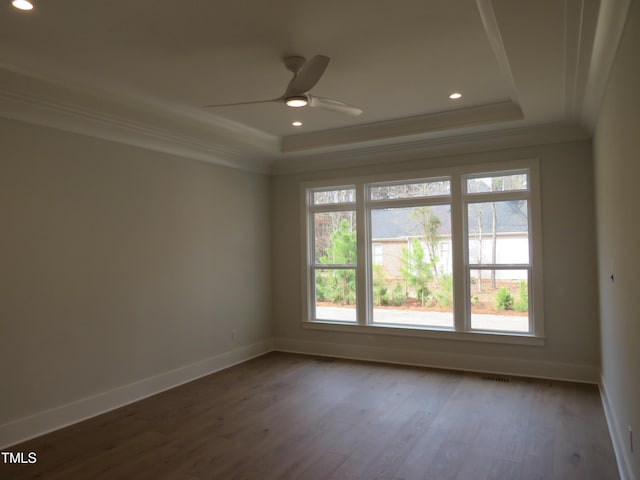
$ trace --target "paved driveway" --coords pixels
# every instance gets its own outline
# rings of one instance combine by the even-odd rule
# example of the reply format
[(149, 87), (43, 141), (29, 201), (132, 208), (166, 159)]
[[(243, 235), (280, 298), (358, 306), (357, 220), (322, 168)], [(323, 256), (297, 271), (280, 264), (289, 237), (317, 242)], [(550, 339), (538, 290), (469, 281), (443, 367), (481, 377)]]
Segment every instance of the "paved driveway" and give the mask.
[[(374, 309), (374, 322), (395, 325), (413, 325), (437, 327), (453, 327), (453, 314), (449, 312), (384, 309)], [(528, 317), (524, 316), (508, 315), (472, 314), (472, 327), (478, 329), (518, 332), (528, 332)], [(356, 322), (355, 313), (355, 308), (318, 306), (316, 310), (316, 317), (320, 319), (349, 321)]]

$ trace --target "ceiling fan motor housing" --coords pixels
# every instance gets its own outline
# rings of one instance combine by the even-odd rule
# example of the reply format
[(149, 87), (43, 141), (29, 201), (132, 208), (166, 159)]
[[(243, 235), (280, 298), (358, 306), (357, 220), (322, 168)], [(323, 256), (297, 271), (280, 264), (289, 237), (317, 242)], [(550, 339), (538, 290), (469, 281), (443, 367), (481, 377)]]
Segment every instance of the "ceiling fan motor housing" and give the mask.
[(286, 68), (295, 74), (299, 72), (304, 65), (306, 64), (307, 60), (305, 57), (299, 56), (289, 56), (284, 58), (284, 63)]

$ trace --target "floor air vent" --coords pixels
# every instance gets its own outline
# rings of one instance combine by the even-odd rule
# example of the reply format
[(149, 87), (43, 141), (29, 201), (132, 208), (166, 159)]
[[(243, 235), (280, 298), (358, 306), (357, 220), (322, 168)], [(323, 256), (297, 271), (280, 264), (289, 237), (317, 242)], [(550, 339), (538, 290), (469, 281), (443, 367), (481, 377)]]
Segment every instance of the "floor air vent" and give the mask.
[(314, 361), (320, 363), (331, 363), (335, 361), (336, 360), (332, 358), (322, 357), (317, 357), (319, 358), (314, 358)]
[(497, 376), (483, 376), (481, 380), (490, 381), (502, 383), (507, 383), (509, 382), (509, 378)]

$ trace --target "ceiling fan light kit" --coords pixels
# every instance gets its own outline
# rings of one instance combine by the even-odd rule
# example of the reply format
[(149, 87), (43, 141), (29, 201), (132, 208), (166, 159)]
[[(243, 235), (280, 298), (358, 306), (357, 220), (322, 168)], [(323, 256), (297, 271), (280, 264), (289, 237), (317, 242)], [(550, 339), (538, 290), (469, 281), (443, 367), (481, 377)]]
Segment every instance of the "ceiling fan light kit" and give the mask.
[(17, 9), (24, 11), (28, 11), (33, 9), (34, 7), (32, 3), (26, 0), (12, 0), (11, 5)]
[(284, 66), (293, 73), (293, 77), (289, 83), (283, 95), (277, 98), (269, 100), (262, 100), (225, 104), (205, 105), (204, 108), (211, 108), (266, 103), (284, 103), (287, 107), (298, 108), (307, 106), (318, 107), (353, 116), (359, 116), (363, 111), (358, 108), (337, 100), (309, 95), (309, 91), (319, 82), (329, 63), (329, 57), (322, 55), (317, 55), (307, 61), (303, 56), (291, 56), (284, 58)]
[(307, 105), (309, 103), (306, 97), (302, 96), (293, 96), (285, 99), (285, 102), (287, 106), (295, 108), (303, 107)]

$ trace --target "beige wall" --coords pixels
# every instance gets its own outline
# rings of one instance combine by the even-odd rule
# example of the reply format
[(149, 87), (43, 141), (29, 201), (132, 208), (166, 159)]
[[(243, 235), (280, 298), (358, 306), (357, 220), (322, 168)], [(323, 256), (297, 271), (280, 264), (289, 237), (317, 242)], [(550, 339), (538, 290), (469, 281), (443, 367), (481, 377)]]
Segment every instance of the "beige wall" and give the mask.
[[(321, 352), (469, 369), (485, 369), (532, 375), (573, 378), (596, 381), (599, 369), (599, 346), (592, 152), (590, 142), (586, 141), (431, 159), (391, 165), (277, 176), (272, 178), (271, 197), (272, 201), (273, 311), (276, 345), (288, 349)], [(504, 161), (525, 158), (540, 158), (544, 263), (544, 289), (546, 344), (542, 346), (524, 346), (350, 333), (321, 332), (302, 328), (301, 307), (300, 182), (311, 180), (424, 168), (447, 165)]]
[[(0, 363), (3, 367), (0, 400), (0, 426), (8, 422), (155, 376), (270, 338), (270, 318), (268, 177), (54, 130), (0, 119)], [(232, 341), (231, 329), (238, 329), (237, 341)]]
[[(599, 259), (601, 333), (602, 339), (602, 368), (603, 382), (612, 414), (613, 430), (619, 441), (619, 450), (624, 456), (627, 469), (633, 472), (631, 478), (640, 478), (640, 276), (640, 207), (639, 192), (640, 166), (640, 17), (640, 4), (636, 1), (631, 4), (627, 22), (615, 61), (598, 121), (594, 141)], [(632, 426), (635, 439), (635, 453), (630, 453), (627, 426)], [(614, 275), (614, 282), (609, 278)]]

